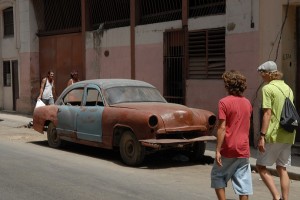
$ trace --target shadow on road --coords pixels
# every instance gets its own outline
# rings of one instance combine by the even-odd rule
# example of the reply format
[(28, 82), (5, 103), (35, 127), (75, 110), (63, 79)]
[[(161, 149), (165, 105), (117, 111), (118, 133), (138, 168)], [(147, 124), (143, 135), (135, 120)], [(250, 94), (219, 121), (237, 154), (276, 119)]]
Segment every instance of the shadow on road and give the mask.
[[(197, 161), (191, 161), (186, 153), (180, 151), (172, 150), (166, 150), (164, 151), (160, 151), (150, 154), (146, 155), (144, 161), (138, 168), (145, 169), (160, 169), (174, 167), (182, 167), (194, 165), (210, 165), (215, 161), (213, 157), (204, 155), (202, 159)], [(118, 150), (110, 150), (93, 147), (78, 144), (74, 143), (65, 142), (63, 146), (60, 149), (60, 150), (78, 154), (95, 158), (109, 161), (119, 165), (125, 166), (122, 161)], [(31, 141), (30, 143), (45, 147), (45, 148), (49, 148), (47, 140), (43, 141)]]

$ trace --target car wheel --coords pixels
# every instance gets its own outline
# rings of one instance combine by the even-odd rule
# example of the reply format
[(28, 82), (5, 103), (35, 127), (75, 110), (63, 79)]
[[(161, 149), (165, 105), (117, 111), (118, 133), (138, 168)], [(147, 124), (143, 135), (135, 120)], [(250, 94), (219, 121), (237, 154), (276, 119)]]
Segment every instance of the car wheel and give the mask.
[(140, 164), (144, 160), (145, 154), (145, 149), (139, 142), (136, 138), (134, 134), (130, 131), (125, 131), (122, 135), (120, 141), (120, 154), (122, 159), (124, 163), (130, 166), (136, 166)]
[(47, 133), (47, 137), (49, 146), (55, 148), (59, 148), (61, 145), (61, 140), (58, 135), (57, 132), (55, 125), (51, 122), (48, 126)]
[(203, 156), (205, 152), (206, 146), (206, 142), (200, 141), (202, 142), (195, 142), (193, 145), (191, 153), (191, 160), (196, 161), (201, 160), (199, 159), (203, 158)]

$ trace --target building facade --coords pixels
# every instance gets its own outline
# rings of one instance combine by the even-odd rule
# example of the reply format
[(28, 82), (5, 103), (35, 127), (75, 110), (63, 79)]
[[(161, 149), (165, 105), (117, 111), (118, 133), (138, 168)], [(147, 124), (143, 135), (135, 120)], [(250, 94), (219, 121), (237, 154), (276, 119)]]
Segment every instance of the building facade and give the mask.
[(169, 102), (185, 104), (192, 107), (207, 109), (217, 113), (218, 100), (226, 95), (221, 76), (224, 71), (233, 69), (238, 70), (245, 74), (248, 80), (248, 88), (244, 96), (250, 99), (254, 107), (252, 128), (251, 135), (254, 142), (260, 126), (260, 106), (261, 102), (260, 89), (262, 81), (256, 70), (259, 64), (267, 60), (275, 60), (283, 74), (285, 81), (292, 87), (296, 97), (296, 106), (300, 111), (300, 75), (299, 71), (300, 67), (300, 0), (282, 0), (278, 1), (268, 0), (261, 1), (257, 0), (175, 0), (169, 1), (151, 0), (0, 0), (1, 22), (0, 55), (0, 109), (7, 110), (13, 110), (24, 113), (32, 113), (39, 88), (40, 80), (52, 69), (55, 73), (55, 79), (58, 95), (66, 87), (70, 72), (74, 69), (78, 71), (81, 79), (108, 78), (126, 78), (143, 80), (155, 85)]

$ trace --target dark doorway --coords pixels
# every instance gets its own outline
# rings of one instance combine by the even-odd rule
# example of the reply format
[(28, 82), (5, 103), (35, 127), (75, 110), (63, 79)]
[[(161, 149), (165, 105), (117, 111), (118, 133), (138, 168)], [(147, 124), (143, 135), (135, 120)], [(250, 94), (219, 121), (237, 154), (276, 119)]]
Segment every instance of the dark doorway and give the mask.
[(13, 110), (16, 111), (16, 102), (19, 97), (19, 86), (18, 69), (18, 62), (17, 60), (13, 60), (12, 63), (12, 81), (13, 85), (12, 83), (13, 89), (12, 87), (13, 91)]
[(185, 39), (183, 30), (178, 30), (176, 31), (164, 32), (164, 96), (168, 102), (173, 103), (181, 104), (185, 104), (185, 85), (184, 54), (184, 50), (185, 46), (184, 39)]

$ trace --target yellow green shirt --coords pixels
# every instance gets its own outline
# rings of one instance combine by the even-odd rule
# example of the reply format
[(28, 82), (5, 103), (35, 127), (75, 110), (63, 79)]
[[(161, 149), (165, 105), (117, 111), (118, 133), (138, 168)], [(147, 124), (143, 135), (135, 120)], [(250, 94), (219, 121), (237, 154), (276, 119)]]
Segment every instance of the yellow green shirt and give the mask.
[[(294, 144), (295, 138), (295, 130), (294, 133), (290, 133), (286, 131), (281, 127), (279, 122), (283, 105), (285, 100), (285, 96), (289, 96), (290, 100), (293, 102), (294, 97), (291, 88), (282, 80), (273, 80), (262, 88), (262, 93), (263, 101), (262, 108), (269, 108), (273, 111), (272, 112), (270, 123), (266, 134), (266, 142), (269, 143), (283, 143)], [(283, 91), (284, 95), (282, 93), (277, 87), (278, 87)]]

